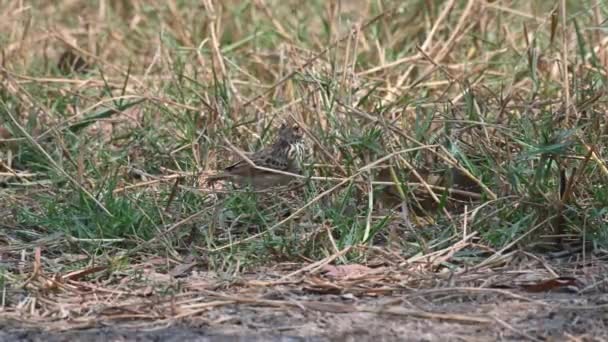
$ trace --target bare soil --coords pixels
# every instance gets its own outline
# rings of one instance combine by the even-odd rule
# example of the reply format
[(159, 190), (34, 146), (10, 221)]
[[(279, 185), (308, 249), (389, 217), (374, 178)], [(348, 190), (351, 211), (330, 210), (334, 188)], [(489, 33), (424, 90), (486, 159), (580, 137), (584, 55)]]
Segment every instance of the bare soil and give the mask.
[(269, 300), (277, 302), (282, 300), (293, 301), (295, 306), (271, 305), (265, 302), (223, 305), (207, 311), (202, 315), (181, 320), (153, 322), (147, 320), (107, 321), (81, 329), (56, 330), (52, 323), (47, 326), (24, 325), (11, 320), (3, 322), (0, 334), (0, 341), (251, 341), (517, 341), (526, 340), (549, 341), (608, 341), (608, 294), (580, 295), (573, 293), (548, 293), (532, 296), (528, 293), (502, 290), (476, 291), (472, 289), (443, 289), (429, 300), (431, 293), (422, 296), (410, 295), (357, 299), (347, 295), (322, 295), (274, 293)]
[(91, 266), (62, 275), (45, 271), (41, 261), (36, 261), (27, 280), (7, 289), (0, 312), (0, 341), (416, 341), (608, 341), (608, 291), (606, 254), (602, 252), (558, 259), (517, 250), (471, 267), (442, 267), (455, 250), (450, 248), (430, 259), (411, 258), (407, 261), (378, 257), (366, 264), (338, 264), (334, 262), (345, 250), (314, 263), (286, 263), (257, 268), (230, 276), (214, 273), (196, 262), (168, 265), (165, 258), (153, 257), (131, 264), (128, 273), (102, 266)]

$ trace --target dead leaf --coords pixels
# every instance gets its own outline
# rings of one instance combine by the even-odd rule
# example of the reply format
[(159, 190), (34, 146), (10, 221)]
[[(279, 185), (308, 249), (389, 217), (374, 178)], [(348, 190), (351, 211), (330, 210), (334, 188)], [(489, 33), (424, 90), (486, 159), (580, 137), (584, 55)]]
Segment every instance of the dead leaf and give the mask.
[(150, 286), (146, 286), (146, 287), (135, 292), (140, 296), (145, 297), (147, 297), (153, 294), (154, 293), (154, 289)]
[(173, 269), (168, 272), (169, 275), (173, 277), (177, 277), (185, 275), (185, 273), (191, 270), (197, 263), (196, 261), (192, 261), (194, 262), (185, 263), (176, 265)]
[(358, 264), (352, 264), (348, 265), (340, 265), (336, 266), (332, 265), (325, 265), (322, 269), (325, 273), (326, 276), (334, 278), (339, 278), (356, 277), (364, 275), (370, 273), (375, 270), (366, 266)]
[(528, 292), (540, 292), (557, 291), (562, 290), (560, 291), (569, 290), (573, 288), (571, 287), (577, 288), (577, 280), (572, 277), (560, 277), (552, 279), (545, 280), (532, 284), (521, 284), (520, 287)]
[(74, 271), (64, 275), (60, 278), (64, 281), (67, 280), (77, 280), (89, 274), (96, 273), (104, 270), (107, 269), (107, 266), (95, 266), (87, 268), (80, 270)]
[(4, 127), (0, 126), (0, 140), (8, 140), (13, 138), (13, 136), (9, 130)]

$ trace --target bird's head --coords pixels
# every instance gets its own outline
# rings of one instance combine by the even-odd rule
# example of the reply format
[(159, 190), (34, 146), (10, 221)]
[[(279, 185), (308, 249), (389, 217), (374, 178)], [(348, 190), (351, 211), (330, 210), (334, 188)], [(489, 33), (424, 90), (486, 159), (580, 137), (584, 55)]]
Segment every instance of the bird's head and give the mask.
[(301, 161), (303, 158), (305, 150), (304, 137), (303, 131), (300, 126), (296, 123), (292, 124), (287, 123), (283, 123), (279, 129), (277, 140), (275, 144), (278, 146), (288, 147), (288, 151), (287, 155), (289, 159)]

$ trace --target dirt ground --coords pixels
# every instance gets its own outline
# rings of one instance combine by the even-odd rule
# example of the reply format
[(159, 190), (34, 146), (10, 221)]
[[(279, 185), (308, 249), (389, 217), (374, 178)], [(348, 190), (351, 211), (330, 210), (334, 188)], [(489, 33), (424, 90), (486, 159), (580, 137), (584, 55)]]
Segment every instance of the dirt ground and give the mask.
[(608, 291), (606, 254), (602, 252), (580, 257), (557, 259), (514, 250), (495, 262), (481, 263), (474, 267), (437, 268), (446, 258), (436, 254), (436, 259), (384, 262), (379, 258), (370, 263), (333, 265), (337, 254), (313, 263), (287, 263), (253, 269), (229, 276), (215, 273), (195, 263), (180, 264), (167, 268), (165, 259), (156, 256), (130, 266), (129, 272), (107, 271), (105, 267), (95, 266), (62, 275), (52, 274), (37, 266), (33, 276), (20, 286), (7, 289), (0, 312), (0, 341), (356, 341), (608, 341)]
[[(289, 295), (289, 300), (297, 303), (294, 307), (270, 306), (259, 303), (225, 305), (208, 311), (195, 318), (154, 323), (147, 321), (106, 321), (95, 327), (58, 331), (51, 327), (49, 331), (4, 320), (0, 336), (0, 341), (230, 341), (519, 341), (523, 340), (550, 341), (608, 341), (608, 295), (581, 296), (574, 293), (553, 293), (533, 296), (529, 294), (498, 290), (481, 292), (464, 289), (442, 289), (432, 302), (428, 300), (429, 291), (424, 297), (409, 295), (386, 298), (355, 299), (349, 295), (297, 296)], [(271, 301), (281, 298), (280, 293), (275, 293)]]

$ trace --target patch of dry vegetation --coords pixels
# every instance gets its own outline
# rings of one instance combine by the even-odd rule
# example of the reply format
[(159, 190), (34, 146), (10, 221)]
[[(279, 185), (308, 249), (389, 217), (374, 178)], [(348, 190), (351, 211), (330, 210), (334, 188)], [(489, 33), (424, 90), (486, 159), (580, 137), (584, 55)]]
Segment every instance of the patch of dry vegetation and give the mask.
[[(399, 270), (403, 278), (363, 277), (370, 288), (390, 288), (389, 295), (431, 286), (444, 287), (461, 280), (473, 287), (489, 287), (487, 282), (469, 282), (472, 277), (530, 264), (530, 271), (543, 268), (527, 252), (551, 251), (553, 257), (581, 256), (585, 268), (602, 260), (608, 239), (608, 202), (606, 154), (606, 5), (600, 1), (567, 2), (469, 1), (182, 1), (65, 1), (52, 4), (2, 1), (0, 8), (0, 178), (0, 267), (3, 311), (15, 317), (44, 320), (71, 319), (80, 324), (93, 324), (121, 300), (136, 309), (119, 317), (171, 320), (196, 316), (215, 306), (240, 302), (218, 297), (218, 278), (237, 279), (241, 271), (285, 262), (304, 282), (324, 265), (356, 263)], [(252, 152), (270, 141), (282, 121), (289, 118), (304, 127), (311, 151), (300, 185), (261, 192), (204, 185), (205, 177), (238, 157), (232, 146)], [(549, 276), (585, 276), (585, 291), (599, 290), (604, 280), (580, 271), (549, 272)], [(422, 281), (449, 271), (455, 279), (432, 284)], [(215, 277), (204, 287), (195, 286), (208, 272)], [(147, 306), (149, 297), (164, 304)], [(335, 284), (336, 292), (350, 287)]]

